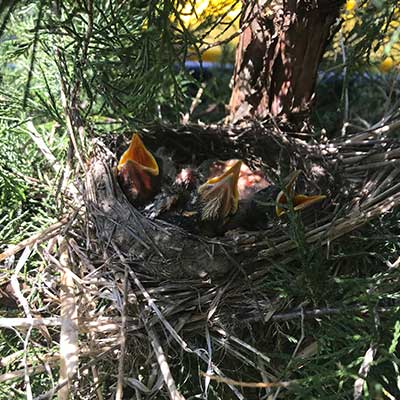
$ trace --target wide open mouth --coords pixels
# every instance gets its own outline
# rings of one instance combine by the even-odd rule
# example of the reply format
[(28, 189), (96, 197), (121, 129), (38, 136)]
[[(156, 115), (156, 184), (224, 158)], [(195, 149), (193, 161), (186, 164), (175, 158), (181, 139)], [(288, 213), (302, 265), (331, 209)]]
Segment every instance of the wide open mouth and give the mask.
[(289, 176), (289, 180), (285, 188), (285, 191), (281, 191), (278, 195), (276, 199), (276, 209), (275, 207), (276, 215), (279, 217), (285, 213), (287, 207), (281, 207), (278, 205), (288, 205), (287, 195), (292, 196), (293, 209), (296, 211), (302, 210), (312, 205), (325, 199), (327, 197), (324, 195), (314, 195), (310, 196), (302, 194), (294, 194), (294, 187), (297, 179), (301, 172), (302, 171), (297, 170)]
[(129, 161), (133, 162), (137, 164), (142, 168), (146, 170), (151, 174), (155, 176), (159, 175), (159, 167), (157, 162), (153, 155), (150, 153), (144, 145), (139, 135), (135, 133), (132, 137), (131, 142), (128, 149), (124, 152), (118, 164), (118, 170), (121, 170), (124, 165)]

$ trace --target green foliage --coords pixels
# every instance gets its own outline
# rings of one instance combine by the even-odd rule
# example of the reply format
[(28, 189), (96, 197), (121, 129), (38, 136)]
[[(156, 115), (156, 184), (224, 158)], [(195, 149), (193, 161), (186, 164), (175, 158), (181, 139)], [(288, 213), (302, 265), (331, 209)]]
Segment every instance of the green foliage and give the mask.
[[(396, 46), (398, 36), (399, 16), (399, 8), (397, 2), (388, 2), (372, 0), (363, 0), (355, 2), (355, 8), (345, 13), (345, 22), (343, 26), (343, 35), (344, 43), (346, 47), (347, 65), (350, 69), (358, 71), (366, 69), (371, 62), (379, 61), (383, 54), (390, 55), (392, 48)], [(398, 49), (394, 49), (393, 55), (397, 57)], [(341, 50), (337, 44), (337, 51), (341, 53)]]
[[(53, 124), (45, 107), (38, 101), (38, 97), (30, 98), (25, 109), (23, 107), (24, 95), (28, 77), (27, 71), (31, 62), (29, 52), (21, 51), (24, 46), (18, 48), (16, 39), (5, 40), (3, 50), (0, 55), (1, 69), (0, 106), (0, 174), (0, 243), (4, 244), (11, 241), (18, 241), (25, 237), (27, 233), (37, 231), (38, 227), (45, 226), (55, 213), (54, 192), (51, 187), (54, 177), (49, 166), (27, 132), (26, 124), (27, 120), (33, 117), (37, 121), (47, 121), (42, 125), (47, 129)], [(51, 147), (57, 156), (61, 156), (64, 151), (63, 138), (53, 138), (49, 137), (50, 141), (56, 139)], [(37, 76), (32, 75), (31, 86), (33, 93), (43, 91), (43, 86)], [(34, 20), (29, 16), (26, 22), (29, 27)], [(18, 33), (13, 31), (9, 37)], [(23, 43), (26, 38), (21, 38)]]
[[(193, 31), (187, 29), (176, 10), (183, 5), (181, 1), (114, 1), (110, 0), (43, 2), (8, 1), (0, 4), (0, 251), (9, 243), (15, 243), (40, 230), (55, 220), (60, 209), (57, 202), (59, 177), (33, 142), (25, 122), (32, 120), (49, 149), (63, 166), (67, 155), (68, 142), (60, 79), (65, 78), (68, 98), (76, 94), (78, 111), (86, 126), (99, 134), (131, 129), (156, 120), (178, 121), (188, 110), (201, 84), (182, 68), (190, 48), (199, 53), (204, 32), (216, 21), (211, 17)], [(289, 309), (331, 308), (339, 311), (316, 318), (295, 319), (288, 322), (270, 322), (262, 327), (258, 347), (269, 355), (280, 379), (298, 379), (301, 384), (280, 394), (286, 399), (352, 399), (354, 383), (366, 352), (372, 346), (377, 350), (366, 384), (366, 399), (384, 398), (384, 391), (400, 399), (400, 389), (396, 384), (400, 367), (397, 351), (400, 334), (399, 307), (400, 284), (397, 269), (387, 267), (386, 262), (395, 260), (400, 251), (399, 242), (398, 214), (393, 214), (349, 236), (349, 240), (334, 243), (329, 251), (329, 257), (305, 243), (302, 223), (291, 214), (291, 234), (298, 247), (297, 258), (288, 265), (273, 265), (265, 285), (272, 295), (284, 300)], [(344, 105), (344, 90), (350, 90), (349, 117), (356, 128), (377, 122), (398, 99), (398, 89), (393, 74), (367, 85), (346, 79), (335, 88), (331, 83), (320, 84), (315, 120), (332, 135), (341, 128)], [(349, 68), (360, 69), (370, 58), (374, 45), (382, 39), (385, 27), (393, 16), (394, 4), (374, 1), (356, 11), (361, 19), (352, 30), (344, 33)], [(194, 115), (208, 121), (218, 120), (224, 116), (224, 105), (229, 97), (229, 73), (219, 71), (207, 82), (202, 100)], [(19, 351), (24, 342), (11, 331), (1, 332), (0, 355), (4, 357)], [(36, 287), (46, 286), (39, 273), (41, 260), (37, 257), (31, 260), (21, 281)], [(24, 398), (25, 393), (19, 382), (13, 381), (0, 384), (0, 397)], [(48, 347), (43, 335), (35, 334), (28, 354), (36, 361)], [(35, 394), (39, 394), (53, 384), (47, 373), (33, 378)], [(399, 37), (396, 29), (384, 52), (390, 52)], [(301, 356), (301, 351), (316, 342), (316, 350), (311, 356)], [(24, 315), (18, 310), (2, 310), (2, 315)], [(28, 300), (40, 303), (40, 295), (34, 290)], [(189, 397), (192, 382), (181, 378)], [(2, 278), (10, 276), (13, 271), (4, 267)], [(217, 111), (208, 117), (207, 112), (214, 104)], [(2, 372), (19, 368), (16, 362)], [(260, 377), (246, 376), (251, 382)], [(224, 387), (228, 397), (232, 393)], [(180, 371), (187, 367), (175, 366)]]
[[(265, 284), (270, 288), (272, 299), (276, 293), (290, 303), (290, 309), (300, 310), (315, 309), (327, 312), (320, 317), (309, 318), (305, 315), (303, 323), (300, 312), (298, 318), (285, 322), (275, 322), (272, 330), (275, 334), (275, 353), (268, 353), (274, 365), (287, 365), (282, 371), (281, 380), (297, 379), (299, 383), (287, 392), (284, 398), (291, 399), (353, 399), (354, 382), (359, 377), (359, 370), (368, 349), (372, 348), (376, 351), (366, 383), (365, 399), (385, 398), (385, 392), (397, 399), (400, 395), (400, 386), (396, 385), (400, 364), (396, 353), (399, 339), (400, 295), (400, 282), (397, 269), (388, 267), (386, 262), (396, 260), (399, 249), (398, 212), (373, 223), (361, 231), (353, 233), (350, 237), (332, 244), (327, 258), (319, 249), (305, 243), (302, 233), (304, 227), (296, 214), (289, 215), (292, 237), (299, 249), (297, 259), (283, 267), (279, 265), (273, 266)], [(262, 334), (259, 339), (258, 349), (264, 344)], [(295, 352), (297, 344), (300, 348)]]

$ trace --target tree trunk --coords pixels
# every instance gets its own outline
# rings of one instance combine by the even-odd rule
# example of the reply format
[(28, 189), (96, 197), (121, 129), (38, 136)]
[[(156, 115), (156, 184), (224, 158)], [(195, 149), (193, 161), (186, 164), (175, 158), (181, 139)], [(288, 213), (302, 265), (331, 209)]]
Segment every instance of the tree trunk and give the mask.
[(333, 27), (340, 27), (337, 19), (343, 0), (261, 0), (253, 1), (245, 0), (242, 20), (242, 32), (237, 49), (232, 91), (230, 102), (230, 121), (236, 122), (244, 118), (252, 118), (263, 119), (269, 115), (282, 117), (284, 122), (301, 123), (307, 119), (313, 100), (318, 68), (327, 44), (332, 36)]

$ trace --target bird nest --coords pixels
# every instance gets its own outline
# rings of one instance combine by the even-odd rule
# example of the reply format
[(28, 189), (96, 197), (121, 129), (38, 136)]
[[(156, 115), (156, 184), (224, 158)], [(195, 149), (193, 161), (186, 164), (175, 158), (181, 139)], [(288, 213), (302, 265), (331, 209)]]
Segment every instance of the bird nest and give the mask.
[[(399, 126), (397, 121), (387, 126), (329, 141), (316, 141), (309, 137), (281, 132), (271, 124), (252, 124), (245, 127), (201, 126), (184, 126), (177, 129), (166, 126), (152, 127), (143, 132), (150, 148), (161, 145), (173, 152), (176, 162), (182, 165), (201, 162), (210, 157), (244, 159), (249, 166), (262, 168), (271, 181), (276, 180), (286, 172), (295, 169), (303, 170), (303, 184), (327, 195), (328, 199), (316, 214), (291, 214), (264, 231), (236, 229), (217, 237), (197, 236), (165, 221), (148, 219), (128, 202), (116, 180), (114, 170), (116, 162), (114, 154), (122, 150), (116, 139), (106, 143), (95, 140), (93, 154), (86, 176), (84, 191), (86, 217), (80, 226), (81, 236), (86, 238), (86, 253), (73, 248), (72, 252), (82, 265), (89, 265), (90, 276), (97, 279), (97, 316), (114, 316), (120, 323), (115, 335), (114, 352), (107, 360), (115, 366), (115, 353), (119, 359), (119, 383), (148, 398), (182, 398), (178, 386), (184, 384), (184, 374), (190, 375), (191, 386), (208, 390), (211, 374), (224, 383), (217, 390), (221, 398), (251, 398), (251, 394), (227, 378), (262, 377), (266, 387), (285, 386), (285, 382), (278, 383), (269, 359), (261, 350), (259, 343), (269, 343), (267, 324), (307, 313), (279, 296), (267, 285), (270, 268), (278, 264), (284, 266), (299, 260), (299, 251), (315, 251), (361, 227), (370, 220), (390, 211), (400, 203), (399, 163), (400, 143), (389, 135)], [(111, 332), (98, 331), (91, 338), (92, 343), (102, 343)]]

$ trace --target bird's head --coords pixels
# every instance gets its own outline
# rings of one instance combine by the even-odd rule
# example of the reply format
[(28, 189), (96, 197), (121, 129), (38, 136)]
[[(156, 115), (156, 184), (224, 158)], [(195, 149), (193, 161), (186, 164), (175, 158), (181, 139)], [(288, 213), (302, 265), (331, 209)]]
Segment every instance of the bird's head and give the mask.
[(132, 137), (129, 147), (123, 154), (120, 159), (117, 168), (118, 178), (121, 186), (124, 192), (132, 203), (136, 205), (140, 205), (149, 200), (159, 189), (159, 183), (160, 173), (158, 164), (154, 156), (147, 150), (138, 134), (134, 133)]
[(238, 188), (238, 182), (242, 161), (236, 161), (234, 165), (225, 171), (222, 175), (209, 179), (197, 189), (199, 194), (202, 206), (202, 211), (201, 216), (202, 220), (220, 220), (224, 221), (228, 216), (236, 213), (238, 206), (239, 195)]
[(299, 211), (325, 199), (327, 197), (324, 195), (314, 195), (310, 196), (302, 194), (296, 194), (294, 189), (296, 181), (301, 173), (299, 169), (290, 174), (287, 180), (284, 190), (280, 191), (276, 198), (276, 202), (275, 211), (277, 216), (279, 217), (286, 213), (286, 210), (288, 202), (288, 197), (291, 199), (293, 206), (294, 211)]

